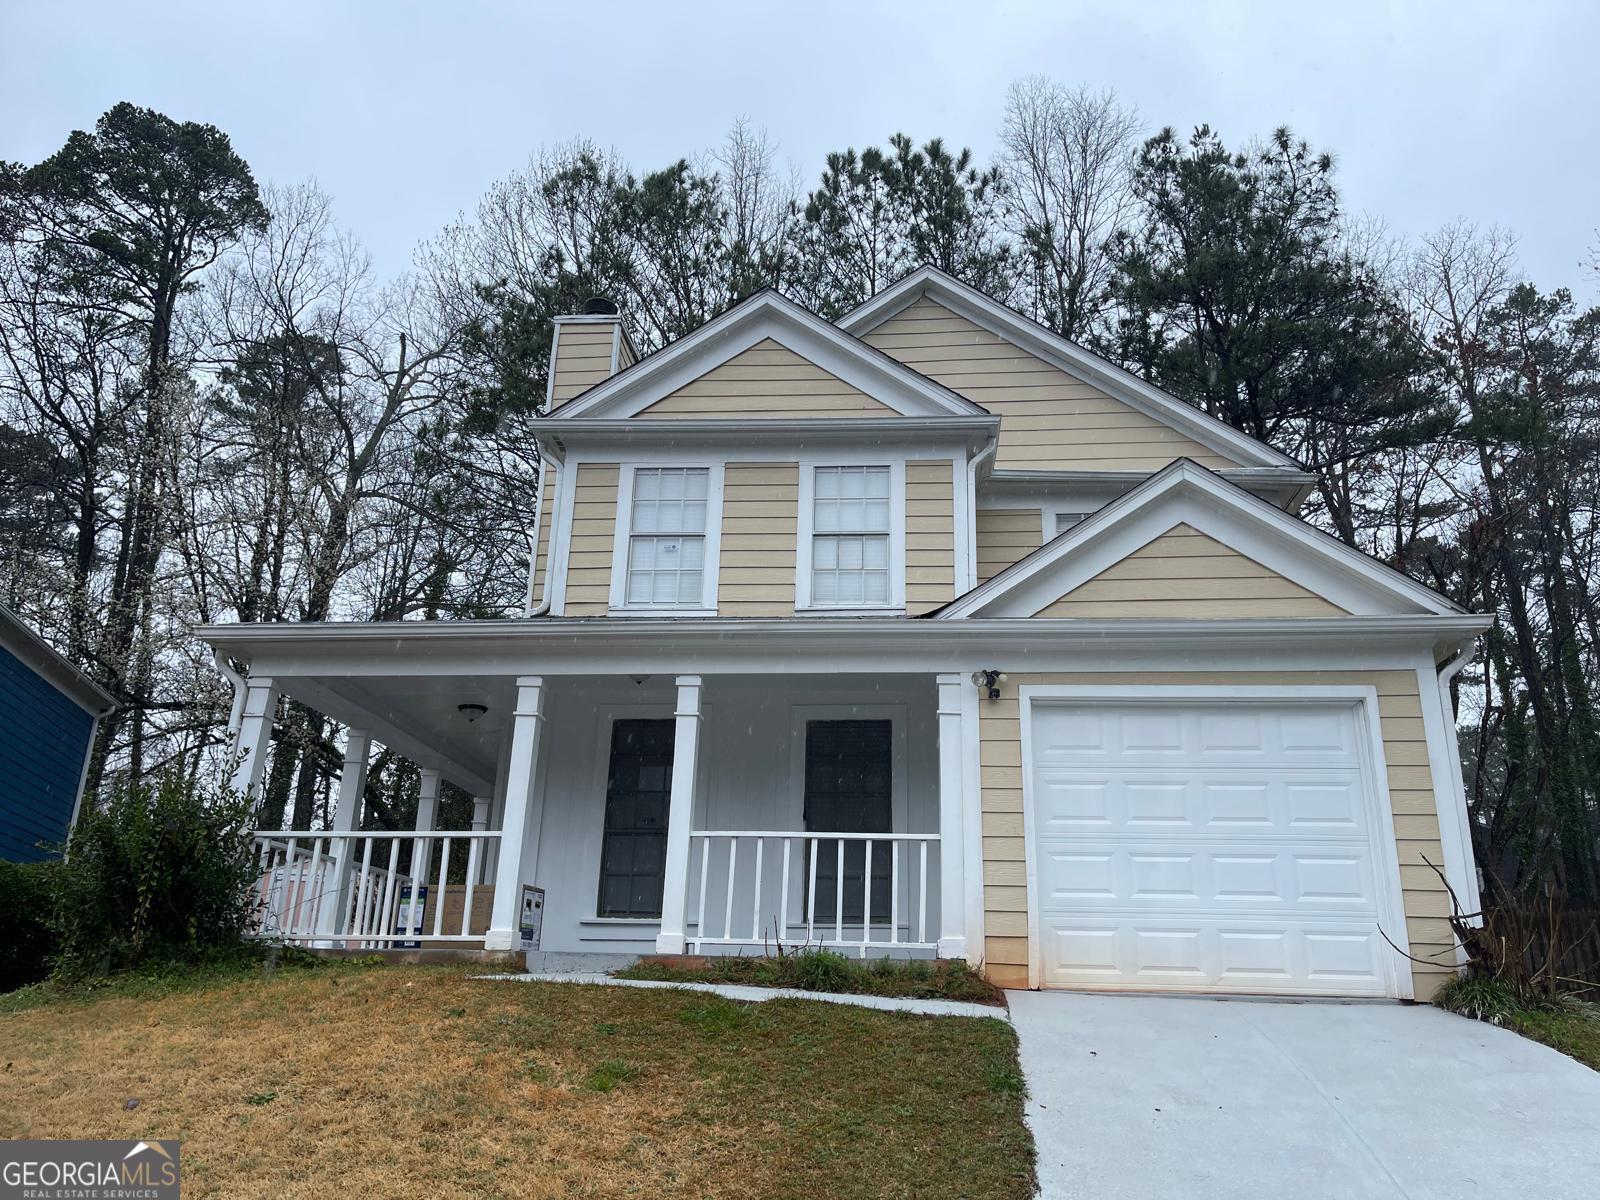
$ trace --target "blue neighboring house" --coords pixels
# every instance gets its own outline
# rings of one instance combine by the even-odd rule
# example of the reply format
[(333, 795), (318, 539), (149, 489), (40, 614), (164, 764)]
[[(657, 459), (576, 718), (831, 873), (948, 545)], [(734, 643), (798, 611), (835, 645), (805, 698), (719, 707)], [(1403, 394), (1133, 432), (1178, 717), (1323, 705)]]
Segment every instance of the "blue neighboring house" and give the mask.
[(56, 652), (6, 607), (0, 604), (0, 859), (25, 862), (52, 857), (53, 851), (40, 847), (61, 845), (77, 816), (97, 722), (115, 706), (112, 698), (69, 661)]

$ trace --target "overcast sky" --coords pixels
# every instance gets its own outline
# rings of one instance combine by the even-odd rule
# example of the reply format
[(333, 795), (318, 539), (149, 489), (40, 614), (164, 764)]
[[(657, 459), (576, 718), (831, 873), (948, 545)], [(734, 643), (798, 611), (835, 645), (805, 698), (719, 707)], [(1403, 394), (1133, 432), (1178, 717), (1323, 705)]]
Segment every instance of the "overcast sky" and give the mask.
[(1515, 232), (1526, 274), (1545, 288), (1567, 283), (1590, 302), (1600, 299), (1595, 272), (1580, 269), (1600, 238), (1600, 2), (1426, 3), (1012, 3), (735, 2), (433, 3), (85, 3), (0, 0), (0, 158), (36, 162), (120, 99), (222, 127), (262, 181), (317, 180), (386, 273), (404, 269), (413, 250), (541, 146), (588, 136), (645, 170), (713, 146), (741, 113), (766, 130), (809, 186), (828, 150), (883, 142), (895, 130), (972, 146), (982, 160), (992, 155), (1008, 83), (1032, 72), (1117, 91), (1153, 128), (1210, 123), (1232, 145), (1285, 124), (1336, 157), (1348, 209), (1380, 216), (1395, 234), (1417, 236), (1459, 217)]

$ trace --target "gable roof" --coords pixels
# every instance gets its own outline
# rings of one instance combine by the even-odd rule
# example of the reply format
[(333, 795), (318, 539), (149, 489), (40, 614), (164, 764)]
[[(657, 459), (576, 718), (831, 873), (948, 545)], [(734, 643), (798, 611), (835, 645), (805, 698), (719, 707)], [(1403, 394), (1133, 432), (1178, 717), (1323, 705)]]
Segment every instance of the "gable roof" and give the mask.
[(56, 651), (15, 613), (0, 603), (0, 648), (5, 650), (91, 715), (104, 715), (116, 707), (115, 699), (72, 662)]
[(1189, 460), (1181, 459), (934, 614), (935, 619), (1031, 616), (1181, 522), (1192, 526), (1355, 615), (1459, 614), (1465, 611), (1443, 596)]
[(985, 409), (838, 328), (768, 288), (736, 304), (700, 328), (592, 388), (549, 414), (548, 420), (634, 417), (651, 405), (756, 344), (771, 339), (889, 407), (897, 415), (911, 417), (988, 416)]
[(934, 267), (925, 265), (873, 297), (839, 320), (838, 327), (862, 336), (925, 296), (1055, 368), (1092, 383), (1117, 400), (1192, 439), (1195, 443), (1248, 467), (1276, 467), (1301, 470), (1295, 460), (1173, 396)]

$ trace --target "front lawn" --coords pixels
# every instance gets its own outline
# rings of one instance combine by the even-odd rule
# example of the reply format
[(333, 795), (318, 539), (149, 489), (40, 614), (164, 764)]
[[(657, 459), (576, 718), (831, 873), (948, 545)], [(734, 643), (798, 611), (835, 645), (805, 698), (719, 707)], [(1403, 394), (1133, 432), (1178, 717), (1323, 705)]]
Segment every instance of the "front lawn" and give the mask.
[(1509, 1023), (1511, 1027), (1527, 1036), (1551, 1046), (1595, 1069), (1600, 1071), (1600, 1003), (1570, 1000), (1560, 1011), (1530, 1010), (1516, 1014)]
[(1012, 1029), (1000, 1020), (917, 1017), (800, 1000), (744, 1005), (697, 993), (470, 980), (460, 968), (346, 965), (226, 975), (173, 988), (132, 983), (80, 998), (46, 992), (24, 993), (0, 1002), (0, 1137), (181, 1137), (186, 1195), (418, 1195), (792, 1197), (1026, 1197), (1033, 1193), (1032, 1149), (1022, 1118), (1022, 1086)]

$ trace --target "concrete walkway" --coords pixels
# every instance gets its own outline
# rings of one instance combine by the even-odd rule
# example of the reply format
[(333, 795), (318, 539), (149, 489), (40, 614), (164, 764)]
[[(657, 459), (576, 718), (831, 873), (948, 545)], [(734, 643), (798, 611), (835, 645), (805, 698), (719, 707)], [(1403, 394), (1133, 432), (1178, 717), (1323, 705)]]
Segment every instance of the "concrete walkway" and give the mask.
[(1007, 1010), (998, 1006), (945, 1000), (819, 992), (796, 989), (710, 983), (620, 979), (605, 974), (561, 972), (531, 972), (520, 974), (482, 975), (473, 978), (519, 982), (546, 982), (654, 989), (674, 989), (706, 993), (741, 1002), (760, 1002), (778, 999), (796, 999), (857, 1006), (885, 1011), (904, 1012), (922, 1015), (975, 1017), (1007, 1020)]
[(1382, 1003), (1309, 1003), (1011, 992), (1009, 997), (1030, 1095), (1026, 1113), (1039, 1150), (1039, 1176), (1045, 1200), (1073, 1197), (1205, 1200), (1260, 1197), (1419, 1198), (1495, 1197), (1586, 1198), (1600, 1195), (1600, 1073), (1516, 1034), (1427, 1007)]

